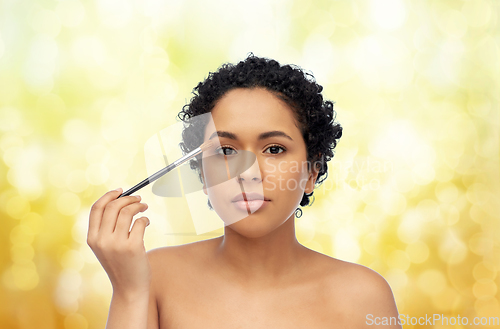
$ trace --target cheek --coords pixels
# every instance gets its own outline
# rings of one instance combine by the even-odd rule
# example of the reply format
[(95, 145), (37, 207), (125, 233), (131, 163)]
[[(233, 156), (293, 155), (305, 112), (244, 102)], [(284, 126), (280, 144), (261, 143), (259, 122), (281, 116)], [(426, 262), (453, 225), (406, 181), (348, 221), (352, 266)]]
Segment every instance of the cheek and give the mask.
[(289, 162), (281, 161), (283, 162), (278, 162), (274, 165), (266, 169), (266, 175), (264, 179), (264, 188), (273, 189), (278, 192), (283, 193), (289, 193), (302, 195), (305, 188), (308, 176), (307, 173), (307, 166), (301, 166), (299, 162)]
[(291, 173), (287, 173), (283, 174), (284, 181), (286, 184), (286, 190), (290, 193), (295, 193), (302, 194), (304, 189), (305, 183), (303, 180), (304, 176), (302, 173), (298, 173), (290, 172)]

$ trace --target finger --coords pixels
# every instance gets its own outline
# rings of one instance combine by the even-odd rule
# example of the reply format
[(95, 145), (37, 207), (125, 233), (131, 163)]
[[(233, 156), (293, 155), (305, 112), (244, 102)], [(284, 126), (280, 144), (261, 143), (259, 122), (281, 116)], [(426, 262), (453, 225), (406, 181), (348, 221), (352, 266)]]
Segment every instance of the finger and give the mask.
[(100, 227), (104, 211), (107, 204), (112, 201), (116, 199), (123, 192), (122, 188), (118, 188), (120, 189), (110, 191), (106, 193), (93, 204), (89, 217), (89, 224), (88, 237), (92, 238), (96, 237)]
[(124, 208), (120, 211), (114, 231), (116, 234), (125, 239), (128, 239), (129, 235), (130, 228), (133, 218), (137, 213), (146, 211), (148, 209), (148, 205), (144, 203), (135, 203)]
[(129, 235), (129, 239), (138, 240), (143, 240), (144, 235), (146, 227), (148, 226), (150, 222), (148, 218), (146, 217), (142, 217), (137, 219), (134, 223)]
[(101, 226), (99, 229), (99, 233), (107, 234), (111, 234), (115, 229), (118, 217), (123, 208), (135, 203), (139, 203), (140, 200), (141, 199), (135, 196), (125, 196), (110, 202), (106, 206), (102, 218)]

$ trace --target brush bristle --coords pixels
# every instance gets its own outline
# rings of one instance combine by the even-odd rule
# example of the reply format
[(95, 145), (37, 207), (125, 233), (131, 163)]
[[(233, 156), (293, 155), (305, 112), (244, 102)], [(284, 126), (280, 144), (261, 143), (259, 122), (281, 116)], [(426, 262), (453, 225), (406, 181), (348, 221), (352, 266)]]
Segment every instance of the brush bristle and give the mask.
[(204, 153), (205, 150), (206, 151), (212, 147), (215, 143), (213, 140), (210, 140), (206, 142), (201, 145), (200, 147)]

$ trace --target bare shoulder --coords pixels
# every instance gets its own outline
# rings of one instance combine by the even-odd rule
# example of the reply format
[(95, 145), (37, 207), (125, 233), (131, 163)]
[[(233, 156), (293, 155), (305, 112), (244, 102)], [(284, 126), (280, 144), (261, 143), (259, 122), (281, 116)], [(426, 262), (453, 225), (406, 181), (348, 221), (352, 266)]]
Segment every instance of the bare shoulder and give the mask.
[(185, 248), (181, 248), (184, 246), (164, 246), (166, 247), (161, 247), (149, 250), (147, 253), (152, 269), (155, 270), (156, 268), (164, 266), (173, 262), (178, 258), (181, 253), (186, 253)]
[(365, 266), (358, 264), (340, 260), (332, 258), (332, 265), (336, 267), (336, 271), (332, 273), (334, 277), (342, 278), (344, 282), (349, 283), (353, 292), (364, 292), (364, 295), (373, 294), (380, 296), (381, 293), (389, 293), (392, 297), (392, 291), (387, 281), (377, 272)]
[[(336, 305), (342, 305), (344, 314), (349, 314), (350, 319), (358, 326), (362, 327), (368, 324), (372, 318), (398, 318), (398, 313), (397, 308), (391, 288), (387, 281), (377, 272), (367, 267), (362, 265), (340, 260), (323, 254), (323, 261), (327, 269), (324, 281), (324, 286), (330, 298), (332, 308)], [(394, 327), (389, 326), (389, 328), (401, 328), (395, 324)]]
[(156, 262), (160, 262), (168, 258), (173, 260), (176, 257), (184, 255), (189, 252), (191, 248), (189, 244), (184, 244), (186, 245), (166, 246), (152, 249), (146, 252), (150, 261)]
[[(163, 270), (177, 267), (183, 264), (193, 264), (196, 259), (203, 258), (203, 253), (206, 253), (210, 249), (206, 247), (212, 246), (216, 239), (209, 239), (181, 245), (160, 247), (146, 251), (153, 271)], [(189, 263), (185, 261), (189, 259)]]
[(378, 291), (383, 290), (387, 290), (391, 291), (390, 287), (386, 280), (377, 272), (365, 266), (358, 264), (345, 261), (314, 251), (313, 250), (317, 263), (322, 265), (320, 265), (323, 272), (327, 273), (327, 278), (329, 282), (334, 285), (337, 283), (352, 283), (351, 288), (354, 289), (364, 290), (368, 289)]

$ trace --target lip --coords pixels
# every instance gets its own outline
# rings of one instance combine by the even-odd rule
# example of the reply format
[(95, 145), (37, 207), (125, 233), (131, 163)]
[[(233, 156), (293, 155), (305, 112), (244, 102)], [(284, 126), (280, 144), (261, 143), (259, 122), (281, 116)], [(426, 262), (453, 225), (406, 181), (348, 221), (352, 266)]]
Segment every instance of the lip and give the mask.
[(272, 201), (267, 198), (266, 198), (261, 194), (255, 192), (252, 192), (248, 193), (240, 193), (234, 196), (231, 201), (233, 202), (244, 201), (245, 201), (245, 198), (248, 201), (257, 200), (266, 202), (270, 201)]
[(247, 212), (253, 213), (260, 209), (262, 209), (266, 207), (270, 202), (271, 201), (267, 201), (260, 199), (259, 200), (247, 201), (241, 200), (243, 201), (238, 201), (231, 203), (235, 205), (235, 207), (242, 211)]

